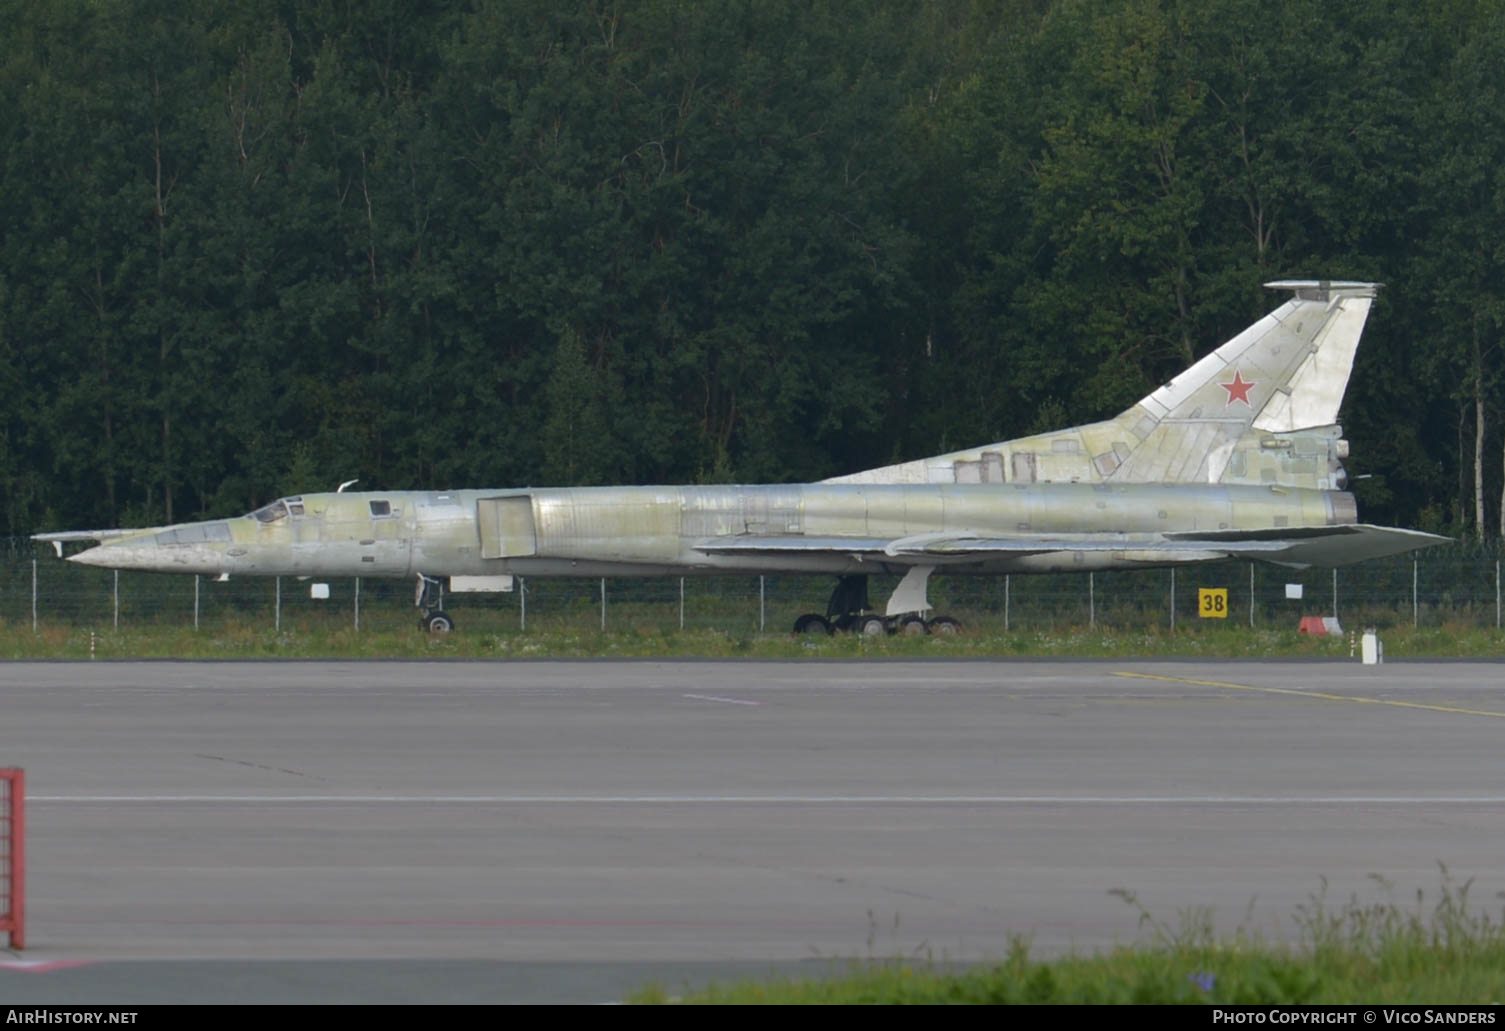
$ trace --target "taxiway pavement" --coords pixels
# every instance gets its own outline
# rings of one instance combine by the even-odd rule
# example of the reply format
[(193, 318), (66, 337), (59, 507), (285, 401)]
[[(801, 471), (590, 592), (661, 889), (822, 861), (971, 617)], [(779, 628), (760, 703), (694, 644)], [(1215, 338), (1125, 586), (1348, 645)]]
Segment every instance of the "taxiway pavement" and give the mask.
[[(611, 976), (573, 979), (588, 969), (672, 983), (675, 970), (731, 973), (828, 957), (924, 956), (965, 962), (1003, 954), (1017, 934), (1043, 949), (1096, 947), (1142, 935), (1141, 911), (1113, 893), (1121, 888), (1170, 928), (1192, 907), (1212, 907), (1219, 925), (1292, 935), (1294, 909), (1327, 884), (1327, 903), (1385, 900), (1382, 878), (1406, 904), (1441, 887), (1440, 863), (1487, 903), (1505, 886), (1505, 666), (1490, 663), (1094, 662), (361, 662), (7, 663), (0, 666), (0, 764), (26, 767), (30, 799), (29, 960), (95, 965), (43, 975), (0, 968), (0, 997), (33, 1003), (113, 984), (122, 960), (259, 960), (300, 969), (353, 969), (354, 997), (381, 998), (411, 974), (413, 998), (470, 1001), (503, 970), (555, 971), (504, 998), (585, 1001), (617, 991)], [(172, 973), (144, 981), (170, 991)]]

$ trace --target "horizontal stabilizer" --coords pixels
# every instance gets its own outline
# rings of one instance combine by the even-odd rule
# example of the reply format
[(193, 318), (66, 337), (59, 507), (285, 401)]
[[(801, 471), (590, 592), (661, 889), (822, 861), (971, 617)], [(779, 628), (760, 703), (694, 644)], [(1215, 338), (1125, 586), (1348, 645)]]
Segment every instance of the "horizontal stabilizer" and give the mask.
[[(1188, 544), (1225, 550), (1230, 558), (1255, 558), (1295, 566), (1340, 566), (1450, 542), (1451, 538), (1420, 531), (1366, 524), (1348, 524), (1325, 527), (1283, 528), (1259, 530), (1199, 531), (1173, 533), (1166, 535)], [(1279, 542), (1280, 554), (1272, 556), (1268, 544)]]

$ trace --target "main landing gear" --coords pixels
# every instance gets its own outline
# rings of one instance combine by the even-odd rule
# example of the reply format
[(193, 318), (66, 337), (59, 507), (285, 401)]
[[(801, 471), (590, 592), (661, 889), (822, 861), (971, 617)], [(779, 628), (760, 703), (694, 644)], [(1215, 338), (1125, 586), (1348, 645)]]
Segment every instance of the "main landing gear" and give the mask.
[(928, 567), (914, 567), (905, 576), (888, 604), (889, 611), (897, 607), (908, 610), (893, 614), (881, 614), (869, 610), (868, 577), (864, 574), (840, 576), (830, 598), (825, 617), (815, 613), (803, 614), (795, 620), (793, 631), (796, 635), (819, 634), (830, 635), (837, 631), (850, 632), (870, 637), (896, 633), (908, 636), (933, 635), (952, 636), (961, 633), (961, 623), (954, 618), (943, 615), (926, 620), (921, 613), (928, 610), (925, 594), (925, 581), (932, 569)]
[(453, 617), (442, 610), (444, 586), (442, 580), (430, 577), (420, 573), (418, 577), (418, 585), (415, 595), (415, 604), (421, 611), (419, 625), (421, 629), (431, 633), (446, 633), (454, 629)]

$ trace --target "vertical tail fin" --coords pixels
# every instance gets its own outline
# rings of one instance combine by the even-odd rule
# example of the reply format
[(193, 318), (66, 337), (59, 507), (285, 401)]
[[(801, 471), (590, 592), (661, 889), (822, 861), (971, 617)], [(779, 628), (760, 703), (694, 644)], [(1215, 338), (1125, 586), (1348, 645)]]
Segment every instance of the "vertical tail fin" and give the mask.
[[(1337, 468), (1322, 477), (1319, 458), (1340, 459), (1336, 421), (1356, 351), (1378, 285), (1345, 282), (1283, 281), (1266, 286), (1294, 291), (1291, 299), (1107, 424), (1130, 429), (1131, 440), (1114, 442), (1115, 457), (1123, 457), (1102, 470), (1105, 479), (1120, 482), (1269, 482), (1332, 487)], [(1270, 463), (1253, 457), (1249, 452), (1270, 452)]]
[(1292, 298), (1113, 419), (835, 478), (829, 482), (872, 483), (957, 482), (1149, 482), (1268, 483), (1341, 489), (1346, 445), (1335, 422), (1351, 371), (1354, 355), (1379, 283), (1283, 280), (1266, 286), (1293, 292)]

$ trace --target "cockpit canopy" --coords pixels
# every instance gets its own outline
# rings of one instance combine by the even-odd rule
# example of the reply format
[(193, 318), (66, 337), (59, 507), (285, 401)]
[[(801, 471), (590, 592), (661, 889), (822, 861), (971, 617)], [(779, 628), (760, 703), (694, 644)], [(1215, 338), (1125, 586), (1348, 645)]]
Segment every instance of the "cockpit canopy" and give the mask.
[(299, 496), (277, 500), (248, 514), (246, 518), (252, 518), (262, 523), (274, 523), (291, 515), (301, 517), (304, 513), (303, 499)]

